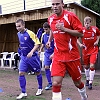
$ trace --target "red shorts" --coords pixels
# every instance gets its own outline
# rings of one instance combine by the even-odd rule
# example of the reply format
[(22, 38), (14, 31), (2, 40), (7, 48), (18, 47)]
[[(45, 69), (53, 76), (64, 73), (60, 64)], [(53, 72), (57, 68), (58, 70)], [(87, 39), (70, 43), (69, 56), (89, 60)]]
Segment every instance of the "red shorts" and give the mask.
[(76, 81), (80, 80), (81, 76), (81, 65), (80, 60), (77, 60), (68, 62), (64, 62), (53, 60), (52, 65), (51, 72), (51, 76), (60, 76), (64, 77), (66, 73), (67, 70), (70, 76), (71, 76), (74, 81)]
[(84, 61), (84, 65), (95, 64), (95, 63), (97, 59), (97, 54), (95, 53), (96, 54), (87, 55), (83, 57)]

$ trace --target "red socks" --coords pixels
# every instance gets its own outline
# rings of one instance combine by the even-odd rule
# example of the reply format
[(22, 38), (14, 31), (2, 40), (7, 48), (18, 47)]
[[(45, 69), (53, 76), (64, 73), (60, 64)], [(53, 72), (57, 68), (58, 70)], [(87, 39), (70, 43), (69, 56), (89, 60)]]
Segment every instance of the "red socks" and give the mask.
[(57, 86), (53, 86), (52, 88), (53, 92), (61, 92), (61, 85)]

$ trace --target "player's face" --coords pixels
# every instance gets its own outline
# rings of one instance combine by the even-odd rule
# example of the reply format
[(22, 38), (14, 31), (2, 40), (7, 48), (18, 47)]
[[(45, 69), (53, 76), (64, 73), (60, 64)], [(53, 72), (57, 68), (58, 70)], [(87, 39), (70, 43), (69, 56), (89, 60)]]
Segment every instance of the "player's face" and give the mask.
[(50, 32), (50, 28), (43, 28), (45, 32), (49, 34)]
[(16, 28), (19, 32), (23, 32), (25, 28), (25, 24), (24, 26), (21, 22), (17, 22), (19, 23), (16, 23)]
[(84, 26), (87, 28), (85, 29), (89, 29), (91, 25), (91, 24), (90, 20), (86, 20), (88, 21), (84, 21)]
[(54, 13), (58, 16), (60, 16), (62, 13), (64, 5), (62, 2), (62, 0), (51, 0), (52, 2), (52, 8)]

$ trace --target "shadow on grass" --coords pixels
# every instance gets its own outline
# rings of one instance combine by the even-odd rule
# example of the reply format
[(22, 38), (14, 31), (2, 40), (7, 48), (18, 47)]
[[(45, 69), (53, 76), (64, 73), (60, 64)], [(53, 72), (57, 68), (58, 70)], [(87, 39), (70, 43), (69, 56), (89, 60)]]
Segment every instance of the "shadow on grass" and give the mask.
[(46, 99), (39, 96), (40, 97), (35, 96), (31, 96), (29, 97), (21, 99), (24, 100), (46, 100)]

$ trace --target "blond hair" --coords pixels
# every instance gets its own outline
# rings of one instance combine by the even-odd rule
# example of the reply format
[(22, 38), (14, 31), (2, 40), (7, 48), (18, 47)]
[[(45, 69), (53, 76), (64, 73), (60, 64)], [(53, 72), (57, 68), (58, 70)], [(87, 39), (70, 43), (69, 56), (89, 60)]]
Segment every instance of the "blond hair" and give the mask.
[(84, 18), (84, 22), (87, 22), (89, 19), (91, 23), (92, 21), (91, 17), (87, 16)]

